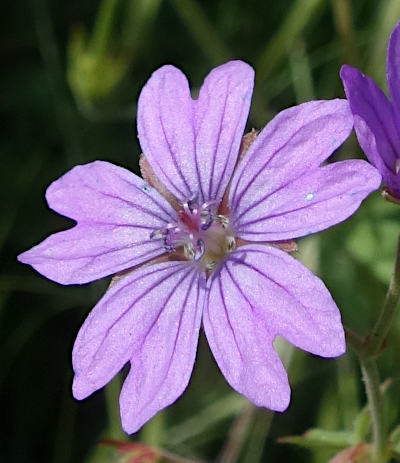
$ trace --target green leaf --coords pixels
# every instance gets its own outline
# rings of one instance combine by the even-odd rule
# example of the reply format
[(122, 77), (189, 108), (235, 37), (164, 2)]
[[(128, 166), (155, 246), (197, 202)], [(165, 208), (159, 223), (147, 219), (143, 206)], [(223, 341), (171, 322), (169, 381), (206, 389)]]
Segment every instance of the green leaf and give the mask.
[(327, 448), (344, 449), (355, 444), (355, 440), (353, 432), (347, 431), (329, 431), (321, 429), (312, 429), (300, 436), (290, 436), (279, 438), (277, 442), (291, 444), (311, 449), (322, 448)]
[(371, 419), (369, 410), (369, 406), (365, 406), (356, 417), (354, 421), (354, 433), (357, 441), (361, 441), (365, 439), (370, 429), (371, 423)]
[(193, 416), (179, 424), (173, 426), (166, 430), (165, 441), (170, 446), (176, 446), (207, 432), (213, 425), (233, 416), (239, 414), (248, 403), (245, 398), (234, 393), (232, 393), (214, 402)]
[(390, 436), (390, 442), (392, 443), (393, 449), (396, 452), (400, 454), (400, 425), (396, 426), (398, 427), (395, 427)]
[(319, 0), (297, 0), (291, 7), (291, 8), (275, 34), (267, 44), (261, 53), (256, 66), (258, 81), (262, 82), (266, 77), (270, 75), (280, 61), (284, 58), (287, 51), (292, 45), (295, 40), (303, 31), (309, 22), (316, 17), (317, 12), (322, 13), (326, 3)]

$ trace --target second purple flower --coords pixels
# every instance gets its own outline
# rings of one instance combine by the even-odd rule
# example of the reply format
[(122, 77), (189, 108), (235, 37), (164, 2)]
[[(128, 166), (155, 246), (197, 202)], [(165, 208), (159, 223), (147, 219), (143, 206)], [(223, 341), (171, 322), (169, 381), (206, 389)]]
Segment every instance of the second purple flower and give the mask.
[(400, 201), (400, 21), (393, 30), (390, 38), (387, 55), (387, 78), (391, 102), (370, 77), (366, 76), (357, 69), (347, 65), (343, 66), (340, 73), (348, 100), (354, 117), (354, 125), (358, 140), (368, 159), (380, 172), (384, 181), (389, 189), (389, 193)]

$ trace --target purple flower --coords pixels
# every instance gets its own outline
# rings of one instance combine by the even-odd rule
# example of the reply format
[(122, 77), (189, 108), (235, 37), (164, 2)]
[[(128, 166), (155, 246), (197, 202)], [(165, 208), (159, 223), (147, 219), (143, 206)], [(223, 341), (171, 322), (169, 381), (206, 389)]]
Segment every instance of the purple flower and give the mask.
[(233, 61), (216, 68), (206, 77), (197, 100), (192, 100), (186, 77), (174, 66), (165, 66), (156, 71), (142, 90), (138, 105), (138, 135), (147, 160), (141, 163), (147, 182), (122, 168), (100, 161), (76, 167), (51, 185), (46, 195), (49, 206), (57, 212), (78, 221), (74, 228), (53, 235), (18, 257), (48, 278), (63, 284), (81, 284), (119, 272), (118, 278), (91, 312), (80, 331), (73, 349), (73, 396), (82, 400), (105, 385), (130, 361), (131, 367), (120, 396), (122, 423), (126, 432), (133, 433), (161, 409), (173, 403), (183, 392), (189, 381), (195, 359), (199, 332), (202, 322), (211, 349), (220, 368), (230, 385), (257, 405), (278, 411), (286, 410), (290, 399), (290, 389), (286, 372), (273, 346), (275, 336), (282, 336), (297, 347), (324, 357), (335, 357), (345, 352), (344, 334), (339, 311), (324, 284), (298, 261), (271, 242), (288, 240), (319, 231), (346, 219), (358, 208), (362, 200), (380, 185), (380, 174), (371, 166), (362, 160), (349, 160), (319, 167), (352, 131), (352, 116), (345, 100), (313, 101), (286, 110), (277, 115), (257, 137), (238, 164), (238, 155), (250, 105), (254, 75), (252, 68), (242, 61)]
[(347, 65), (343, 66), (340, 73), (351, 110), (354, 116), (354, 126), (360, 145), (371, 163), (379, 170), (385, 183), (394, 197), (400, 198), (400, 70), (400, 21), (392, 32), (389, 43), (387, 57), (387, 79), (392, 102), (390, 102), (384, 93), (375, 83), (372, 79), (366, 76), (356, 69)]

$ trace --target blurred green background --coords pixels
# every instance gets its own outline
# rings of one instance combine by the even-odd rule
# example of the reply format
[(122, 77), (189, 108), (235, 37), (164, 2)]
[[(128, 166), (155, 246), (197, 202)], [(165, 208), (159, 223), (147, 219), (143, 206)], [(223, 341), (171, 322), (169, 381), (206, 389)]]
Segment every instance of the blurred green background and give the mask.
[[(107, 280), (80, 287), (63, 287), (50, 282), (16, 261), (16, 255), (42, 240), (47, 235), (73, 224), (52, 212), (45, 205), (44, 192), (49, 183), (77, 164), (103, 159), (138, 172), (139, 147), (135, 127), (136, 101), (141, 88), (154, 70), (166, 62), (176, 65), (188, 75), (195, 95), (209, 69), (231, 58), (243, 59), (255, 67), (257, 80), (248, 128), (261, 128), (280, 110), (305, 100), (344, 96), (338, 73), (342, 63), (353, 64), (374, 77), (384, 89), (386, 45), (391, 30), (400, 17), (400, 0), (245, 0), (116, 0), (96, 1), (17, 0), (2, 3), (1, 54), (1, 166), (2, 203), (0, 229), (0, 383), (1, 405), (0, 459), (4, 463), (148, 462), (157, 460), (151, 455), (144, 456), (141, 448), (129, 447), (127, 454), (101, 442), (106, 439), (128, 440), (120, 428), (118, 405), (120, 378), (79, 404), (71, 397), (71, 347), (81, 323), (107, 286)], [(342, 446), (306, 449), (277, 442), (278, 437), (301, 434), (311, 427), (339, 430), (351, 427), (359, 411), (366, 401), (358, 364), (352, 352), (336, 360), (322, 360), (279, 343), (279, 349), (288, 367), (292, 390), (292, 404), (284, 415), (255, 408), (229, 388), (219, 372), (202, 335), (192, 381), (181, 399), (146, 425), (131, 441), (146, 443), (169, 453), (157, 461), (220, 461), (224, 463), (291, 462), (327, 462)], [(349, 221), (315, 236), (300, 240), (298, 257), (323, 279), (340, 307), (345, 325), (365, 336), (375, 320), (390, 277), (400, 220), (399, 207), (386, 202), (375, 192)], [(379, 363), (383, 377), (393, 380), (385, 395), (391, 428), (399, 419), (400, 322), (396, 322)], [(363, 156), (353, 135), (333, 157), (340, 159)]]

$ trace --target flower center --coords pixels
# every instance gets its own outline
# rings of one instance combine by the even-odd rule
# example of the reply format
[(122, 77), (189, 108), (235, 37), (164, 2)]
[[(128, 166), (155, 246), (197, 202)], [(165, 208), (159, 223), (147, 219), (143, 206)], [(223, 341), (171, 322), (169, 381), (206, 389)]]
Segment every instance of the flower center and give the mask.
[(182, 249), (186, 259), (195, 261), (208, 270), (213, 270), (222, 259), (231, 251), (235, 248), (235, 239), (231, 230), (228, 217), (216, 213), (217, 207), (216, 202), (208, 202), (200, 206), (195, 198), (184, 203), (181, 210), (178, 213), (177, 221), (169, 223), (166, 227), (156, 230), (151, 233), (151, 239), (159, 239), (163, 240), (165, 249), (169, 252), (175, 252)]

